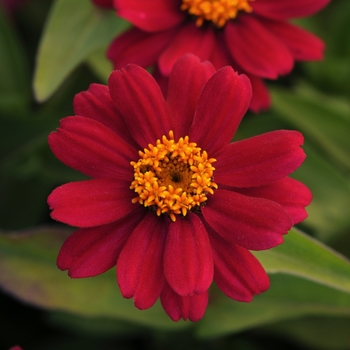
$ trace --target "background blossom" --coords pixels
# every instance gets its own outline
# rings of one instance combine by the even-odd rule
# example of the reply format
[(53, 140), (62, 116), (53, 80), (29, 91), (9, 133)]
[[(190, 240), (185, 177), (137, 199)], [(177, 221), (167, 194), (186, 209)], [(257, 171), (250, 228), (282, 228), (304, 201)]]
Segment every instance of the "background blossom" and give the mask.
[[(113, 2), (118, 15), (132, 23), (134, 27), (116, 38), (111, 44), (107, 52), (108, 57), (118, 69), (129, 63), (135, 63), (145, 67), (156, 65), (160, 75), (168, 76), (175, 61), (185, 53), (191, 52), (197, 55), (202, 60), (210, 60), (217, 69), (230, 64), (237, 72), (244, 73), (250, 78), (253, 89), (253, 97), (251, 102), (250, 109), (256, 111), (267, 108), (271, 102), (263, 79), (275, 79), (290, 72), (294, 65), (295, 61), (306, 61), (319, 60), (323, 58), (324, 43), (314, 35), (293, 24), (289, 23), (291, 19), (309, 16), (326, 6), (329, 0), (259, 0), (246, 2), (251, 10), (247, 12), (240, 9), (234, 19), (228, 18), (220, 28), (210, 20), (205, 20), (201, 26), (196, 25), (198, 16), (189, 14), (187, 10), (180, 10), (182, 1), (166, 0), (139, 1), (117, 0)], [(227, 1), (221, 0), (219, 7)]]

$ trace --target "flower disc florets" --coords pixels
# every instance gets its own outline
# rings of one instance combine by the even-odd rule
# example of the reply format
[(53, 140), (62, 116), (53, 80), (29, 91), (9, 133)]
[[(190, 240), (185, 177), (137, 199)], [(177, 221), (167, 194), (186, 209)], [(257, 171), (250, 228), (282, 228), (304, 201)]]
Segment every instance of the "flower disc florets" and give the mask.
[(216, 26), (220, 28), (224, 26), (228, 20), (235, 19), (239, 11), (252, 12), (252, 8), (248, 2), (253, 0), (182, 0), (181, 10), (187, 10), (189, 14), (197, 17), (196, 21), (196, 25), (201, 26), (205, 21), (212, 21)]
[(130, 188), (135, 190), (138, 196), (133, 199), (133, 203), (139, 203), (147, 207), (153, 207), (159, 217), (162, 214), (168, 214), (172, 221), (176, 221), (176, 214), (181, 214), (185, 216), (189, 210), (199, 208), (207, 199), (207, 194), (213, 194), (218, 185), (213, 181), (213, 173), (215, 169), (211, 164), (217, 160), (208, 156), (207, 152), (198, 147), (196, 143), (190, 142), (188, 136), (181, 138), (175, 143), (173, 131), (169, 131), (169, 139), (165, 136), (156, 142), (156, 146), (149, 144), (147, 149), (143, 151), (139, 151), (140, 159), (136, 162), (132, 161), (131, 164), (134, 168), (134, 179), (131, 184)]

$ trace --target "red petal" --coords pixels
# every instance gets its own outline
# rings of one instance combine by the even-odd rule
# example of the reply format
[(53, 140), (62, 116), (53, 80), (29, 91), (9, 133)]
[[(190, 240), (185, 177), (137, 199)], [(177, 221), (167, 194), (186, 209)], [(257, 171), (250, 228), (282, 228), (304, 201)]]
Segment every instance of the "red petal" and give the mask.
[(278, 203), (290, 214), (295, 224), (296, 224), (302, 221), (307, 217), (307, 213), (305, 207), (311, 203), (312, 197), (311, 191), (303, 183), (291, 178), (284, 178), (280, 180), (268, 185), (243, 189), (237, 189), (238, 192), (248, 196), (258, 197), (268, 199)]
[(124, 68), (127, 64), (132, 63), (139, 65), (145, 68), (155, 64), (160, 54), (172, 39), (175, 34), (175, 30), (170, 30), (154, 33), (148, 33), (133, 27), (113, 40), (108, 49), (107, 56), (113, 63), (114, 69), (119, 69)]
[(156, 140), (161, 138), (163, 135), (167, 135), (171, 129), (170, 119), (165, 101), (159, 86), (151, 75), (147, 71), (140, 67), (135, 65), (128, 65), (126, 68), (119, 71), (115, 71), (110, 75), (109, 82), (110, 93), (113, 101), (122, 114), (126, 122), (134, 140), (143, 148), (147, 147), (149, 143), (155, 144)]
[(267, 184), (278, 180), (293, 172), (301, 165), (305, 158), (305, 153), (300, 147), (303, 143), (304, 139), (301, 133), (296, 131), (280, 130), (267, 133), (244, 140), (232, 143), (216, 156), (217, 160), (215, 164), (215, 181), (219, 184), (227, 185), (235, 187), (249, 187)]
[(214, 66), (217, 70), (225, 66), (231, 66), (234, 70), (239, 71), (236, 66), (229, 52), (228, 51), (225, 39), (222, 32), (216, 34), (215, 47), (213, 51), (209, 60)]
[(325, 47), (323, 41), (314, 35), (310, 33), (303, 29), (291, 24), (279, 21), (263, 20), (264, 26), (270, 30), (273, 34), (286, 44), (289, 49), (292, 53), (294, 59), (303, 61), (316, 60), (320, 60), (323, 58), (323, 54)]
[(165, 281), (163, 271), (163, 254), (165, 238), (167, 233), (167, 225), (164, 218), (156, 216), (155, 213), (149, 213), (134, 230), (131, 235), (120, 254), (117, 265), (117, 270), (118, 282), (122, 295), (126, 298), (134, 297), (135, 306), (140, 309), (146, 309), (152, 306), (159, 297)]
[(90, 227), (104, 225), (122, 218), (133, 211), (138, 204), (133, 204), (131, 201), (135, 194), (132, 190), (129, 189), (130, 181), (106, 179), (96, 179), (85, 181), (70, 183), (58, 187), (52, 192), (48, 198), (48, 204), (52, 210), (51, 217), (56, 220), (63, 222), (72, 226), (83, 227)]
[(114, 0), (115, 7), (117, 8), (119, 16), (129, 21), (137, 27), (143, 30), (150, 32), (162, 31), (170, 28), (180, 23), (184, 18), (185, 14), (180, 11), (180, 6), (177, 1), (151, 0), (144, 1), (134, 0)]
[(166, 283), (161, 294), (161, 302), (164, 309), (171, 319), (176, 322), (181, 318), (185, 320), (189, 319), (190, 321), (195, 322), (199, 320), (204, 316), (208, 302), (208, 292), (199, 295), (187, 296), (181, 296), (176, 294)]
[(57, 266), (62, 270), (68, 270), (69, 276), (73, 278), (91, 277), (101, 274), (116, 265), (119, 254), (127, 239), (131, 233), (140, 221), (146, 212), (141, 206), (138, 206), (133, 213), (111, 224), (96, 227), (80, 229), (75, 232), (66, 240), (61, 248), (57, 261)]
[(189, 132), (190, 140), (195, 142), (202, 148), (207, 151), (212, 158), (220, 149), (229, 144), (244, 114), (247, 110), (251, 99), (251, 85), (249, 79), (244, 75), (239, 75), (230, 67), (224, 67), (218, 71), (209, 79), (200, 96), (195, 113), (194, 120)]
[(284, 43), (269, 31), (262, 23), (252, 16), (242, 16), (234, 23), (228, 22), (225, 28), (225, 35), (228, 48), (234, 60), (247, 72), (253, 75), (264, 78), (276, 79), (279, 75), (283, 75), (288, 73), (292, 70), (294, 61), (292, 55)]
[(279, 20), (285, 20), (291, 18), (305, 17), (313, 14), (317, 12), (328, 4), (331, 0), (292, 0), (294, 1), (286, 0), (259, 0), (251, 3), (252, 8), (254, 13), (266, 17)]
[(250, 302), (255, 294), (259, 294), (267, 290), (270, 284), (268, 276), (258, 260), (246, 249), (234, 244), (229, 244), (215, 234), (210, 235), (213, 250), (215, 269), (214, 280), (218, 287), (229, 297), (235, 300), (243, 302)]
[(76, 115), (82, 116), (96, 120), (102, 123), (127, 142), (132, 144), (132, 139), (122, 116), (113, 103), (110, 96), (108, 86), (97, 84), (91, 84), (88, 90), (77, 94), (74, 99), (74, 111)]
[(198, 57), (191, 54), (189, 54), (180, 58), (175, 64), (170, 76), (167, 98), (167, 102), (172, 119), (173, 129), (176, 138), (186, 136), (192, 123), (197, 102), (200, 94), (205, 84), (215, 71), (215, 69), (211, 63), (207, 62), (201, 63)]
[(205, 29), (196, 27), (192, 22), (190, 24), (183, 26), (179, 29), (177, 34), (167, 48), (162, 53), (158, 61), (160, 71), (165, 75), (169, 75), (175, 62), (182, 56), (188, 53), (192, 53), (199, 57), (201, 61), (209, 60), (215, 45), (215, 38), (214, 33), (211, 28)]
[(269, 108), (271, 104), (271, 101), (269, 93), (267, 88), (265, 84), (262, 79), (255, 76), (249, 75), (248, 76), (252, 85), (252, 97), (251, 102), (249, 108), (252, 112), (260, 112), (261, 110), (265, 110)]
[(213, 276), (213, 264), (211, 246), (205, 228), (199, 218), (194, 213), (190, 213), (184, 218), (178, 218), (175, 222), (170, 224), (167, 236), (164, 254), (164, 271), (167, 282), (176, 293), (183, 296), (195, 294), (202, 294), (207, 290), (212, 282)]
[(292, 228), (293, 223), (291, 218), (281, 205), (269, 200), (258, 198), (248, 197), (232, 191), (218, 189), (207, 201), (207, 205), (201, 209), (205, 219), (211, 228), (221, 236), (228, 241), (248, 249), (255, 250), (262, 250), (271, 248), (283, 242), (282, 235)]
[(129, 161), (136, 160), (139, 158), (137, 151), (104, 125), (95, 120), (78, 116), (73, 117), (67, 117), (61, 120), (59, 129), (49, 135), (49, 144), (55, 156), (67, 165), (89, 176), (100, 178), (112, 177), (117, 179), (128, 180), (132, 179), (133, 169)]

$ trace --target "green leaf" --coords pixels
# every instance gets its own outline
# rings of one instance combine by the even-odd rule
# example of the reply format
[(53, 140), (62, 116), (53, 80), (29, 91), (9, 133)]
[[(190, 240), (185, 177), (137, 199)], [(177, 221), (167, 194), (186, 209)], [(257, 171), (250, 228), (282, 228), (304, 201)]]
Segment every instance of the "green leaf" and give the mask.
[(255, 297), (251, 303), (242, 303), (233, 301), (222, 294), (219, 294), (212, 298), (212, 302), (208, 307), (205, 318), (198, 323), (197, 328), (197, 333), (199, 337), (206, 338), (222, 336), (226, 334), (238, 332), (275, 323), (278, 321), (292, 319), (308, 315), (339, 316), (350, 316), (350, 295), (313, 282), (292, 276), (278, 274), (270, 276), (271, 286), (268, 291)]
[(309, 187), (313, 195), (313, 199), (309, 207), (307, 207), (308, 217), (301, 225), (306, 228), (314, 234), (319, 239), (325, 242), (333, 242), (339, 238), (344, 232), (348, 232), (348, 228), (350, 225), (349, 206), (350, 208), (350, 188), (343, 174), (325, 158), (321, 151), (311, 147), (308, 138), (304, 147), (307, 157), (305, 161), (302, 165), (292, 176), (301, 181)]
[(34, 90), (37, 101), (43, 101), (49, 98), (72, 71), (76, 67), (95, 51), (100, 48), (106, 48), (112, 38), (122, 31), (128, 26), (127, 22), (117, 18), (114, 11), (106, 11), (94, 6), (90, 0), (56, 0), (53, 5), (42, 37), (38, 53), (37, 62), (34, 79)]
[(0, 286), (6, 292), (26, 302), (46, 309), (63, 311), (87, 317), (112, 318), (128, 321), (151, 327), (163, 329), (175, 329), (182, 328), (192, 325), (187, 322), (180, 322), (176, 323), (170, 320), (158, 303), (148, 310), (141, 311), (135, 308), (132, 301), (124, 299), (120, 294), (113, 269), (108, 272), (93, 278), (79, 279), (70, 279), (65, 272), (60, 271), (56, 266), (56, 259), (59, 249), (67, 235), (67, 231), (60, 231), (47, 228), (31, 232), (23, 232), (19, 234), (0, 234)]
[(285, 120), (292, 125), (298, 130), (302, 131), (305, 137), (313, 140), (321, 150), (326, 153), (331, 161), (342, 166), (348, 171), (350, 168), (350, 139), (349, 135), (350, 125), (350, 105), (328, 97), (310, 89), (301, 87), (300, 89), (292, 93), (289, 91), (273, 91), (273, 107), (279, 117)]
[(301, 277), (330, 287), (350, 294), (350, 261), (322, 243), (293, 228), (285, 237), (285, 242), (275, 248), (264, 251), (254, 252), (254, 254), (262, 264), (268, 273), (283, 273)]
[(87, 59), (86, 63), (88, 64), (91, 69), (101, 81), (102, 83), (107, 84), (108, 80), (110, 74), (113, 69), (112, 63), (111, 62), (107, 60), (106, 55), (105, 48), (102, 48), (97, 50), (90, 55)]
[(0, 6), (0, 77), (0, 109), (8, 111), (23, 111), (28, 106), (30, 98), (29, 91), (29, 78), (27, 60), (22, 47), (14, 31), (10, 26), (6, 19), (3, 15)]

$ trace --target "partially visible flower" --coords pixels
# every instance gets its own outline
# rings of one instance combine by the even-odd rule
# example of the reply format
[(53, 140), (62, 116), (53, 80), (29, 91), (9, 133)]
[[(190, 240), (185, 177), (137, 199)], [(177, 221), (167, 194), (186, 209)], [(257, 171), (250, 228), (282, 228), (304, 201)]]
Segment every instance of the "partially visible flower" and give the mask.
[(131, 22), (134, 27), (116, 38), (111, 44), (107, 54), (117, 70), (129, 63), (134, 63), (144, 67), (155, 65), (163, 76), (168, 76), (175, 61), (185, 53), (194, 53), (203, 61), (209, 59), (217, 69), (230, 64), (238, 73), (245, 73), (251, 80), (253, 91), (250, 109), (256, 111), (267, 108), (270, 104), (270, 97), (263, 79), (275, 79), (290, 72), (295, 61), (305, 61), (320, 60), (323, 56), (324, 44), (319, 38), (295, 25), (288, 22), (292, 19), (312, 15), (324, 7), (331, 0), (181, 0), (115, 0), (114, 5), (119, 16)]
[(54, 154), (67, 165), (94, 179), (66, 184), (55, 189), (48, 198), (52, 218), (80, 228), (65, 241), (58, 256), (58, 267), (74, 278), (96, 276), (117, 265), (117, 280), (124, 298), (134, 298), (135, 307), (146, 309), (152, 306), (159, 297), (166, 312), (175, 322), (181, 318), (196, 321), (203, 317), (208, 301), (208, 290), (213, 280), (226, 295), (235, 300), (249, 302), (254, 296), (268, 289), (269, 281), (266, 272), (249, 250), (265, 250), (282, 243), (284, 234), (295, 224), (307, 217), (304, 207), (311, 202), (311, 193), (303, 184), (287, 176), (303, 163), (305, 155), (301, 147), (304, 137), (297, 131), (280, 130), (232, 143), (230, 141), (250, 103), (251, 87), (248, 77), (238, 74), (230, 67), (224, 67), (215, 73), (215, 68), (208, 62), (201, 63), (194, 55), (186, 55), (176, 63), (170, 76), (166, 101), (153, 77), (141, 67), (134, 65), (112, 72), (108, 86), (93, 84), (88, 90), (77, 95), (74, 102), (75, 115), (62, 119), (59, 130), (50, 134), (49, 143)]

